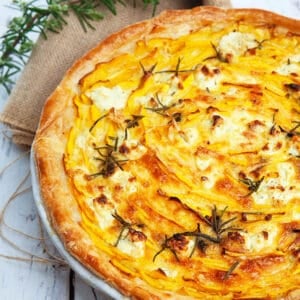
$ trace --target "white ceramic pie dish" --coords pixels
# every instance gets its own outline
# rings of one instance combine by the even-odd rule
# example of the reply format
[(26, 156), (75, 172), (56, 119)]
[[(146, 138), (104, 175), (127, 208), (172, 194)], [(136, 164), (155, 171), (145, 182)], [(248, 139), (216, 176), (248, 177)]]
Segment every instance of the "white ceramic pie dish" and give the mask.
[(64, 245), (55, 231), (52, 227), (47, 215), (47, 213), (41, 196), (39, 180), (36, 165), (34, 152), (32, 149), (30, 157), (30, 166), (32, 186), (32, 190), (35, 203), (40, 217), (44, 226), (54, 245), (62, 257), (68, 264), (72, 270), (78, 274), (85, 282), (103, 293), (104, 298), (100, 298), (104, 300), (109, 300), (109, 297), (106, 298), (105, 296), (109, 296), (115, 299), (128, 299), (122, 295), (115, 289), (108, 284), (85, 267), (65, 249)]

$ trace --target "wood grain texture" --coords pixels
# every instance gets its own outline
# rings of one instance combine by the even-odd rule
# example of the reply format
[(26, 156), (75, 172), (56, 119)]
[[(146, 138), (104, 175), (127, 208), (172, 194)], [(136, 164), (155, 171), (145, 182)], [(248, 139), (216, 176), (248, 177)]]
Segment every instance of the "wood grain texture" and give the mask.
[[(37, 263), (32, 261), (24, 262), (2, 258), (0, 258), (0, 281), (1, 299), (67, 299), (69, 292), (66, 281), (69, 271), (67, 267), (61, 267), (50, 264)], [(8, 208), (5, 217), (5, 222), (10, 226), (31, 236), (39, 237), (40, 231), (38, 217), (33, 200), (31, 190), (30, 190), (15, 199)], [(0, 192), (1, 190), (0, 204), (1, 210), (9, 198), (14, 192), (17, 186), (23, 179), (29, 171), (29, 159), (27, 154), (8, 168), (0, 178)], [(2, 232), (4, 236), (15, 243), (21, 248), (35, 255), (44, 256), (44, 248), (42, 243), (38, 240), (34, 240), (26, 237), (2, 225)], [(2, 170), (7, 164), (23, 154), (23, 150), (16, 148), (8, 139), (1, 135), (0, 140), (0, 170)], [(2, 237), (0, 240), (0, 255), (33, 258), (29, 255), (25, 255), (7, 243)], [(27, 179), (24, 185), (24, 189), (30, 187), (30, 179)]]
[(114, 299), (105, 294), (101, 293), (92, 287), (91, 287), (84, 282), (80, 277), (75, 275), (74, 282), (74, 300), (90, 299), (93, 300), (112, 300)]

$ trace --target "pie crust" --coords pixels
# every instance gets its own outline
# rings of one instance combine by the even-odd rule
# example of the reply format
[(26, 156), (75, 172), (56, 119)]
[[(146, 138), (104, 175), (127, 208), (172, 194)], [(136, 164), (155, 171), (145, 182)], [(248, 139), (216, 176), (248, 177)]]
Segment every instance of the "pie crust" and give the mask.
[[(51, 223), (67, 250), (86, 267), (125, 295), (138, 299), (300, 299), (300, 160), (300, 134), (298, 128), (300, 117), (300, 22), (267, 11), (252, 9), (221, 9), (207, 6), (186, 10), (165, 11), (155, 18), (131, 25), (107, 38), (74, 63), (45, 104), (33, 145), (43, 201)], [(234, 85), (228, 68), (243, 59), (251, 59), (280, 41), (286, 44), (285, 65), (280, 67), (283, 61), (279, 50), (266, 60), (270, 64), (278, 61), (278, 68), (264, 70), (257, 64), (234, 74)], [(139, 98), (144, 108), (129, 117), (124, 115), (124, 103), (117, 102), (124, 96), (123, 86), (133, 84), (132, 93), (148, 83), (153, 90), (153, 97)], [(125, 85), (112, 83), (118, 71), (131, 67), (129, 60), (138, 54), (142, 57), (138, 62), (132, 81), (140, 74), (140, 86), (134, 85), (128, 78), (124, 78)], [(107, 134), (105, 143), (92, 142), (87, 136), (114, 122), (123, 135), (118, 141)], [(179, 54), (183, 47), (191, 47), (189, 54), (195, 59), (192, 42), (203, 44), (208, 37), (207, 29), (211, 34), (212, 39), (199, 55), (200, 59), (188, 69), (190, 58)], [(181, 96), (174, 105), (172, 96), (187, 88), (190, 73), (197, 82), (200, 95), (193, 98)], [(169, 59), (153, 52), (152, 61), (143, 57), (154, 43), (158, 52), (164, 47), (175, 63), (167, 69), (162, 63)], [(110, 202), (110, 215), (97, 214), (94, 201), (103, 206)], [(184, 127), (185, 122), (206, 126), (207, 120), (210, 132), (198, 130), (195, 137), (191, 125)], [(104, 166), (104, 160), (117, 151), (121, 159), (111, 158), (115, 165)], [(243, 104), (247, 112), (256, 110), (256, 118), (249, 120), (247, 114), (240, 116)], [(249, 74), (255, 78), (261, 76), (270, 80), (265, 86), (252, 80)], [(217, 143), (224, 143), (226, 133), (232, 145), (217, 148)], [(223, 172), (217, 180), (210, 182), (213, 170)], [(158, 76), (156, 83), (161, 89), (155, 90), (148, 78)], [(186, 162), (192, 147), (196, 147), (191, 158), (197, 165)], [(105, 75), (97, 73), (103, 64), (109, 64)], [(90, 109), (91, 120), (80, 119), (85, 114), (84, 109)], [(169, 99), (163, 92), (163, 79), (168, 81), (167, 87)], [(155, 128), (147, 121), (147, 116), (154, 116)], [(273, 86), (273, 77), (280, 82), (281, 90)], [(168, 128), (168, 134), (158, 128), (158, 122)], [(236, 93), (242, 93), (243, 102), (236, 102)], [(71, 143), (74, 128), (79, 128), (75, 133), (77, 140)], [(77, 159), (77, 155), (87, 156), (87, 162)], [(97, 176), (94, 169), (95, 165), (102, 165)], [(129, 139), (135, 135), (142, 138), (136, 142)], [(174, 162), (179, 152), (183, 161)], [(232, 112), (238, 105), (240, 110), (235, 116)], [(98, 107), (100, 111), (92, 112), (91, 106)], [(169, 43), (180, 39), (187, 43)], [(190, 191), (188, 187), (197, 187), (199, 191)], [(192, 122), (194, 116), (200, 119), (199, 123)], [(98, 229), (104, 233), (101, 242)], [(143, 223), (150, 218), (154, 218), (152, 223)], [(237, 144), (234, 133), (242, 141)], [(102, 77), (97, 81), (91, 74)], [(85, 193), (91, 197), (83, 201)], [(270, 106), (264, 99), (271, 99)], [(139, 204), (147, 199), (147, 205)], [(240, 126), (232, 127), (235, 121)], [(245, 131), (239, 129), (246, 124)], [(263, 117), (259, 119), (259, 109)]]

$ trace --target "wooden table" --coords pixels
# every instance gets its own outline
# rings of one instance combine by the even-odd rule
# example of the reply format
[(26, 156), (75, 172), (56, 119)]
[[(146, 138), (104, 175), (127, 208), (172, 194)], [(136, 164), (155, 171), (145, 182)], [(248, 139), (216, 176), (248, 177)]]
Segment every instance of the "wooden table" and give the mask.
[[(0, 300), (16, 300), (67, 299), (85, 300), (96, 299), (111, 299), (105, 295), (89, 286), (68, 267), (53, 263), (34, 262), (34, 255), (46, 257), (44, 242), (39, 239), (33, 239), (20, 233), (20, 231), (34, 237), (41, 237), (41, 227), (32, 194), (29, 167), (29, 154), (12, 143), (9, 137), (11, 133), (0, 123), (0, 210), (4, 209), (9, 198), (16, 192), (16, 188), (23, 182), (19, 190), (23, 192), (10, 202), (5, 214), (4, 220), (7, 225), (1, 224), (0, 233)], [(276, 1), (272, 0), (232, 0), (233, 7), (256, 7), (268, 9), (296, 18), (300, 18), (300, 0), (280, 0)], [(6, 31), (6, 26), (11, 17), (15, 16), (18, 12), (7, 7), (8, 1), (1, 0), (0, 5), (0, 35)], [(4, 90), (0, 88), (0, 112), (8, 99)], [(46, 235), (46, 243), (51, 254), (56, 252)], [(11, 241), (30, 254), (24, 254), (8, 242)], [(15, 257), (15, 259), (5, 258), (5, 256)], [(14, 230), (8, 226), (12, 226), (18, 231)], [(28, 261), (21, 261), (24, 257)], [(9, 167), (4, 167), (11, 163)]]

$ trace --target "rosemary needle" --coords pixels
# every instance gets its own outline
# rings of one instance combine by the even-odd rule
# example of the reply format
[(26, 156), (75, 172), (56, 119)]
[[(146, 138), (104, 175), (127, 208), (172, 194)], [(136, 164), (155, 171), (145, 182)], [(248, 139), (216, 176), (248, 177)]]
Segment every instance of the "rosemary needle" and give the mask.
[(240, 263), (241, 262), (237, 261), (233, 263), (225, 274), (223, 278), (223, 280), (227, 280), (233, 272), (238, 266)]

